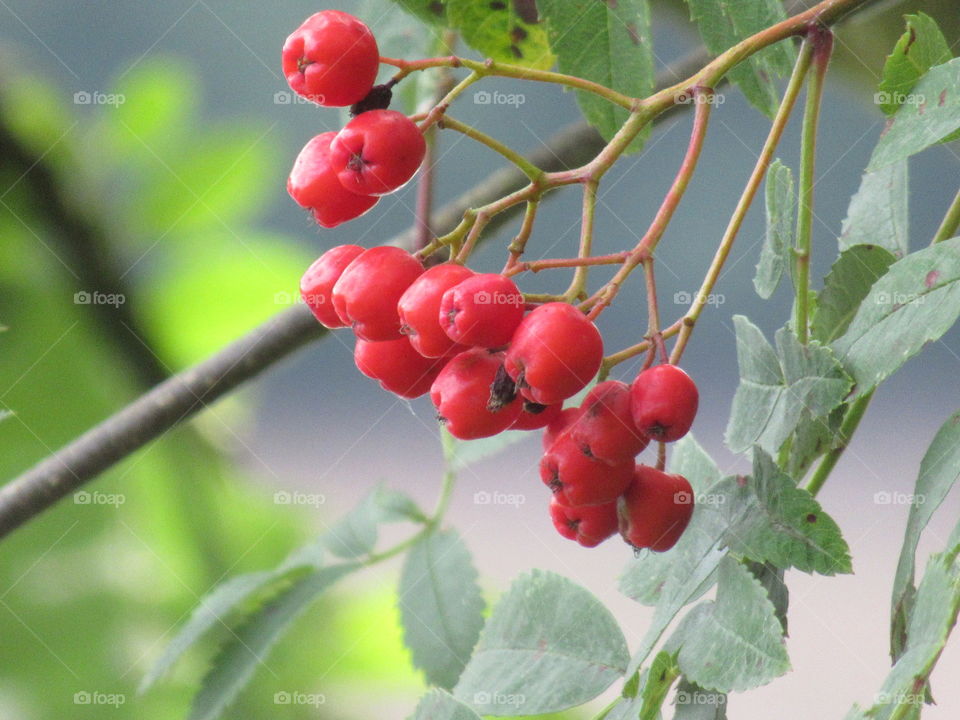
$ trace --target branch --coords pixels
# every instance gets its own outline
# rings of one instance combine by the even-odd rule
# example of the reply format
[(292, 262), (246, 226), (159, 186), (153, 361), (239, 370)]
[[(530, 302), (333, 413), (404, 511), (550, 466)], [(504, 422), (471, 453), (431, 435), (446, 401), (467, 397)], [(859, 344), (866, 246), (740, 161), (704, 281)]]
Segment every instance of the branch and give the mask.
[[(207, 360), (172, 377), (13, 480), (0, 489), (0, 538), (6, 535), (116, 463), (190, 417), (236, 387), (326, 333), (302, 304), (283, 312)], [(581, 121), (558, 132), (526, 157), (529, 162), (549, 173), (586, 164), (606, 145), (594, 129)], [(468, 191), (439, 209), (431, 220), (431, 227), (441, 234), (457, 226), (466, 210), (489, 203), (526, 186), (529, 178), (512, 166), (497, 171)], [(707, 61), (706, 53), (698, 50), (658, 74), (657, 86), (661, 88), (693, 73)], [(493, 216), (487, 226), (488, 235), (516, 214), (520, 206)], [(416, 231), (410, 230), (393, 239), (394, 244), (411, 248)]]

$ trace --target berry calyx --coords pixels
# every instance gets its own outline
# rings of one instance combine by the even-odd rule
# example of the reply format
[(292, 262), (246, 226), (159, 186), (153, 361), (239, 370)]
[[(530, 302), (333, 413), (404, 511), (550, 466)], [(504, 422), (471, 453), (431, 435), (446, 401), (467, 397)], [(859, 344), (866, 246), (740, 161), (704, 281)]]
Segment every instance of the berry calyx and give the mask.
[(554, 526), (562, 537), (575, 541), (584, 547), (595, 547), (616, 533), (618, 529), (617, 503), (613, 502), (600, 505), (577, 507), (564, 506), (554, 497), (550, 501), (549, 511)]
[(513, 430), (533, 430), (547, 427), (551, 423), (563, 412), (562, 408), (562, 404), (544, 405), (539, 404), (523, 399), (521, 412), (516, 422), (509, 428)]
[(606, 381), (600, 383), (591, 390), (584, 399), (579, 417), (570, 429), (571, 436), (583, 446), (587, 447), (594, 456), (607, 460), (631, 459), (644, 450), (649, 443), (649, 438), (637, 430), (631, 414), (631, 399), (629, 386), (619, 381)]
[(522, 294), (512, 280), (500, 274), (478, 274), (461, 282), (444, 293), (439, 310), (439, 322), (448, 336), (457, 343), (478, 347), (495, 348), (507, 345), (523, 318), (525, 302)]
[(375, 205), (379, 198), (360, 195), (344, 190), (330, 163), (330, 145), (336, 133), (328, 132), (316, 136), (308, 142), (299, 154), (289, 175), (287, 185), (288, 194), (301, 206), (310, 210), (318, 224), (326, 228), (331, 228), (362, 215)]
[(461, 352), (469, 348), (458, 344), (448, 336), (441, 326), (439, 320), (441, 299), (447, 290), (473, 275), (473, 271), (461, 265), (445, 263), (430, 268), (425, 272), (404, 292), (398, 303), (398, 312), (402, 324), (401, 331), (408, 336), (413, 347), (424, 356), (437, 357), (449, 354), (454, 351)]
[(455, 356), (447, 363), (434, 382), (430, 394), (440, 420), (451, 434), (458, 438), (468, 440), (496, 435), (506, 429), (516, 421), (521, 411), (521, 400), (517, 396), (512, 397), (500, 387), (493, 387), (506, 376), (502, 371), (503, 353), (493, 353), (480, 349), (471, 349)]
[(426, 394), (445, 364), (444, 359), (425, 358), (414, 349), (406, 338), (391, 341), (371, 342), (357, 338), (354, 355), (356, 366), (365, 375), (378, 381), (383, 388), (401, 397), (411, 399)]
[(646, 465), (637, 465), (632, 479), (618, 506), (619, 530), (625, 541), (637, 548), (648, 548), (657, 552), (669, 550), (679, 539), (686, 528), (694, 511), (694, 496), (689, 482), (681, 475), (667, 473)]
[(332, 292), (333, 286), (348, 265), (359, 255), (364, 252), (364, 248), (356, 245), (341, 245), (326, 252), (313, 262), (301, 278), (300, 285), (301, 297), (319, 322), (329, 329), (342, 328), (346, 325), (337, 314), (332, 302)]
[(568, 435), (562, 435), (542, 458), (540, 466), (541, 479), (553, 492), (558, 502), (570, 506), (599, 505), (615, 501), (629, 485), (633, 476), (634, 465), (633, 460), (612, 462), (592, 456)]
[(643, 370), (634, 380), (631, 387), (631, 411), (636, 428), (652, 439), (663, 442), (670, 442), (680, 439), (688, 432), (695, 418), (698, 406), (698, 391), (695, 383), (682, 369), (674, 365), (664, 364)]
[(595, 376), (601, 365), (603, 356), (603, 343), (598, 329), (579, 309), (562, 302), (552, 302), (538, 307), (523, 319), (515, 332), (506, 356), (505, 368), (525, 397), (537, 403), (552, 404), (573, 396)]
[(282, 52), (282, 69), (291, 88), (300, 95), (323, 106), (334, 107), (351, 105), (365, 98), (373, 86), (379, 67), (379, 50), (373, 33), (365, 23), (348, 13), (332, 10), (326, 10), (312, 15), (286, 39)]
[(342, 187), (351, 192), (366, 196), (388, 194), (398, 189), (413, 177), (423, 160), (427, 147), (418, 126), (401, 113), (390, 110), (371, 110), (356, 116), (337, 134), (331, 145), (331, 163)]
[(393, 246), (381, 246), (366, 250), (350, 263), (333, 286), (332, 299), (336, 312), (343, 322), (351, 326), (359, 338), (374, 342), (401, 339), (400, 321), (397, 309), (398, 301), (405, 291), (423, 272), (422, 264), (408, 252)]

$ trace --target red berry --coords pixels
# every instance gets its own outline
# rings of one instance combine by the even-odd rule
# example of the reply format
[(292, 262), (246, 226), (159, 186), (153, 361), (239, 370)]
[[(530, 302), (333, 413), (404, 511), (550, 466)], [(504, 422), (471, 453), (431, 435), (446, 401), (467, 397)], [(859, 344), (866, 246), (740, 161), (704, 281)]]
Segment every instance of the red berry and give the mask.
[(398, 304), (398, 311), (402, 326), (401, 331), (409, 336), (411, 344), (420, 353), (429, 357), (437, 357), (468, 349), (459, 345), (449, 338), (440, 325), (439, 318), (441, 299), (445, 291), (473, 275), (473, 271), (463, 266), (451, 263), (446, 263), (429, 268), (405, 291)]
[(437, 410), (438, 416), (451, 434), (458, 438), (467, 440), (497, 435), (515, 422), (521, 410), (521, 399), (500, 387), (505, 376), (502, 371), (503, 353), (491, 353), (481, 349), (471, 349), (453, 357), (442, 370), (431, 388), (431, 398)]
[(573, 396), (595, 376), (600, 367), (603, 356), (603, 346), (600, 334), (596, 327), (581, 311), (566, 303), (554, 302), (539, 306), (523, 319), (513, 337), (505, 362), (506, 370), (526, 398), (542, 404), (552, 404)]
[(570, 426), (579, 416), (581, 409), (577, 407), (563, 409), (560, 414), (550, 422), (546, 428), (542, 437), (542, 447), (546, 453), (558, 439)]
[(287, 188), (289, 194), (300, 206), (311, 210), (318, 224), (328, 229), (364, 214), (377, 203), (378, 198), (360, 195), (344, 190), (330, 164), (330, 144), (336, 133), (328, 132), (316, 136), (301, 150), (288, 177)]
[(649, 443), (649, 438), (638, 431), (634, 424), (631, 413), (630, 390), (629, 386), (619, 381), (607, 381), (600, 383), (589, 392), (583, 402), (578, 420), (571, 425), (570, 434), (580, 444), (588, 447), (593, 455), (600, 458), (613, 460), (635, 458)]
[(625, 491), (633, 476), (633, 460), (612, 462), (591, 456), (568, 435), (562, 435), (541, 459), (540, 472), (542, 481), (552, 489), (559, 503), (571, 506), (598, 505), (614, 501)]
[(618, 531), (617, 503), (613, 502), (601, 505), (574, 507), (566, 506), (558, 502), (555, 496), (550, 501), (550, 513), (554, 526), (563, 537), (574, 540), (584, 547), (595, 547)]
[(638, 464), (631, 483), (620, 501), (618, 508), (620, 533), (627, 542), (637, 548), (649, 548), (654, 551), (661, 552), (668, 550), (677, 542), (687, 526), (694, 511), (694, 498), (691, 486), (683, 475), (669, 474), (652, 467)]
[(553, 405), (542, 405), (525, 400), (522, 401), (522, 410), (516, 422), (512, 425), (510, 429), (517, 430), (533, 430), (546, 427), (562, 413), (562, 404), (558, 403)]
[(522, 294), (512, 280), (500, 274), (477, 274), (444, 292), (440, 307), (439, 320), (446, 333), (453, 340), (464, 345), (491, 348), (504, 346), (510, 341), (524, 314), (525, 302)]
[(401, 339), (397, 302), (404, 292), (423, 272), (422, 264), (406, 251), (394, 246), (381, 246), (366, 250), (351, 262), (334, 285), (332, 295), (335, 310), (343, 322), (352, 326), (358, 337), (371, 342)]
[(643, 370), (633, 382), (631, 389), (631, 410), (634, 422), (637, 428), (652, 439), (667, 442), (678, 440), (688, 432), (694, 420), (698, 406), (698, 390), (693, 380), (681, 369), (675, 365), (663, 364)]
[(335, 170), (342, 186), (349, 191), (363, 195), (383, 195), (393, 192), (411, 179), (423, 161), (426, 145), (418, 126), (401, 113), (390, 110), (370, 110), (355, 117), (338, 133), (331, 145), (331, 164)]
[(356, 17), (340, 11), (328, 10), (313, 14), (285, 40), (282, 52), (282, 68), (290, 87), (299, 94), (323, 106), (348, 106), (362, 100), (372, 89), (379, 67), (379, 52), (375, 38), (369, 27)]
[(333, 286), (349, 263), (363, 252), (364, 248), (354, 245), (341, 245), (328, 251), (314, 261), (302, 277), (300, 283), (301, 297), (321, 324), (330, 329), (345, 327), (344, 323), (337, 314), (333, 305), (331, 295)]
[(406, 338), (391, 341), (377, 342), (370, 342), (357, 338), (354, 356), (358, 369), (365, 375), (378, 381), (384, 389), (404, 398), (415, 398), (427, 393), (445, 363), (444, 359), (426, 358), (417, 353)]

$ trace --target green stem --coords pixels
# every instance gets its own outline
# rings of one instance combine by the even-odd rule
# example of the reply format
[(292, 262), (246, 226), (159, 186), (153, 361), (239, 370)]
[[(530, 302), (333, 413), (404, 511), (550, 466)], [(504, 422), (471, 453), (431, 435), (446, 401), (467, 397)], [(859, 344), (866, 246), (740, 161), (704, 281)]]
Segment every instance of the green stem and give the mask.
[(829, 29), (817, 27), (811, 29), (808, 39), (813, 48), (813, 71), (809, 79), (802, 126), (801, 155), (798, 183), (799, 187), (796, 247), (794, 252), (795, 270), (795, 328), (798, 339), (804, 345), (808, 339), (810, 273), (815, 172), (816, 142), (825, 76), (832, 50), (833, 36)]
[(933, 239), (932, 244), (938, 243), (955, 236), (960, 225), (960, 191), (958, 191)]
[[(581, 221), (581, 231), (578, 258), (586, 259), (591, 256), (595, 221), (596, 201), (598, 186), (598, 180), (591, 179), (584, 182)], [(579, 265), (575, 270), (571, 284), (564, 295), (570, 302), (585, 296), (589, 269), (589, 265)]]
[(841, 424), (838, 435), (840, 444), (828, 452), (821, 461), (806, 488), (814, 497), (823, 486), (837, 463), (849, 444), (852, 437), (864, 415), (873, 395), (873, 390), (858, 398), (850, 405)]
[(802, 46), (783, 97), (757, 161), (726, 229), (706, 275), (688, 311), (681, 320), (678, 339), (669, 360), (677, 365), (683, 353), (697, 320), (704, 309), (740, 230), (743, 222), (764, 178), (790, 117), (812, 59), (812, 46), (808, 40)]
[(447, 115), (445, 115), (437, 120), (437, 125), (442, 129), (450, 129), (458, 132), (477, 141), (498, 153), (512, 163), (526, 175), (533, 183), (537, 183), (544, 174), (544, 172), (531, 163), (523, 156), (489, 135)]
[(536, 220), (536, 216), (539, 205), (539, 199), (532, 199), (527, 201), (527, 205), (520, 230), (508, 247), (509, 256), (503, 271), (504, 274), (508, 274), (519, 263), (519, 259), (523, 254), (525, 250), (526, 244), (531, 234)]

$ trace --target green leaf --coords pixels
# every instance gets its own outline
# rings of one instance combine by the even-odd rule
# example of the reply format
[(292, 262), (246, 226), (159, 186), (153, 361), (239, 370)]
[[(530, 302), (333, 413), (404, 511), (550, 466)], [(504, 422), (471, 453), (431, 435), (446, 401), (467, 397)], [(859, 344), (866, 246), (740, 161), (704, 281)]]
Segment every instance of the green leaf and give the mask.
[(916, 101), (904, 104), (890, 120), (872, 155), (868, 170), (875, 170), (913, 155), (940, 141), (960, 128), (960, 57), (930, 69), (915, 86), (911, 94)]
[(875, 245), (886, 249), (898, 259), (909, 253), (908, 203), (909, 197), (908, 162), (904, 159), (874, 171), (864, 173), (857, 193), (852, 197), (842, 226), (839, 245), (841, 251), (860, 245)]
[(679, 676), (679, 669), (676, 658), (666, 651), (661, 651), (655, 657), (646, 676), (646, 681), (640, 694), (642, 704), (639, 715), (639, 720), (655, 720), (659, 717), (662, 704), (674, 681)]
[[(446, 24), (446, 10), (443, 0), (390, 0), (395, 4), (414, 17), (425, 23), (438, 25), (442, 26)], [(378, 45), (380, 42), (380, 38), (378, 34)]]
[[(914, 605), (906, 631), (907, 637), (904, 651), (891, 670), (876, 698), (877, 702), (867, 713), (876, 720), (888, 720), (904, 705), (911, 711), (920, 709), (926, 700), (926, 682), (932, 672), (954, 626), (960, 609), (960, 543), (947, 548), (946, 552), (932, 556), (927, 565), (923, 579), (917, 591)], [(915, 712), (909, 717), (919, 717)]]
[(947, 42), (934, 19), (922, 12), (915, 15), (905, 15), (907, 30), (899, 39), (884, 65), (881, 81), (878, 86), (876, 100), (884, 114), (891, 115), (897, 111), (921, 77), (933, 66), (947, 62), (952, 56)]
[(793, 231), (796, 199), (792, 171), (777, 158), (769, 167), (765, 187), (766, 211), (766, 232), (760, 258), (753, 281), (755, 289), (759, 296), (765, 299), (769, 298), (777, 288), (783, 273), (787, 267), (793, 242)]
[[(708, 50), (714, 54), (719, 54), (738, 42), (777, 23), (786, 17), (782, 4), (779, 0), (688, 0), (692, 20), (696, 21), (701, 35)], [(779, 76), (790, 72), (795, 56), (793, 46), (788, 41), (778, 43), (754, 55), (738, 65), (728, 73), (731, 80), (738, 85), (750, 102), (764, 113), (771, 117), (775, 114), (779, 101), (775, 79)]]
[(769, 345), (759, 329), (743, 316), (734, 316), (741, 381), (735, 393), (731, 414), (726, 431), (726, 443), (733, 452), (744, 452), (756, 443), (771, 454), (776, 454), (785, 441), (797, 427), (805, 409), (818, 418), (825, 416), (844, 400), (852, 384), (829, 348), (815, 341), (803, 346), (786, 327), (776, 333), (777, 352)]
[(784, 568), (777, 567), (771, 563), (761, 563), (746, 561), (744, 564), (754, 577), (760, 582), (774, 606), (777, 618), (780, 623), (783, 635), (788, 636), (789, 590), (784, 582), (785, 572)]
[(211, 669), (203, 679), (200, 690), (194, 698), (188, 720), (213, 720), (219, 717), (250, 679), (258, 666), (262, 664), (272, 646), (296, 617), (324, 591), (342, 577), (361, 566), (357, 564), (342, 564), (316, 570), (293, 584), (274, 599), (265, 609), (249, 618), (222, 647)]
[(769, 562), (780, 568), (793, 567), (804, 572), (828, 575), (852, 572), (849, 549), (835, 521), (825, 512), (809, 492), (796, 486), (761, 449), (755, 447), (752, 478), (738, 477), (725, 480), (726, 501), (720, 504), (729, 524), (726, 536), (728, 547), (733, 552), (757, 562)]
[[(922, 532), (960, 476), (960, 413), (956, 413), (942, 425), (926, 452), (922, 461), (913, 495), (910, 499), (908, 519), (893, 586), (891, 614), (891, 656), (895, 662), (902, 655), (907, 639), (906, 634), (915, 592), (914, 581), (916, 551)], [(875, 494), (875, 502), (888, 502), (891, 495), (882, 493)]]
[(405, 644), (410, 648), (414, 665), (423, 670), (429, 683), (449, 690), (455, 685), (472, 652), (484, 622), (483, 617), (484, 603), (470, 554), (454, 530), (430, 534), (411, 548), (404, 563), (399, 589), (399, 604)]
[(534, 570), (517, 579), (495, 607), (482, 633), (477, 647), (454, 692), (456, 697), (487, 715), (530, 715), (557, 711), (582, 704), (596, 697), (622, 675), (629, 659), (626, 642), (612, 615), (591, 593), (567, 579), (549, 572)]
[(487, 0), (445, 0), (448, 18), (452, 26), (459, 30), (465, 42), (484, 55), (495, 60), (537, 69), (550, 69), (555, 59), (548, 44), (546, 31), (537, 16), (535, 3), (526, 2), (491, 2)]
[(702, 687), (723, 692), (745, 691), (765, 684), (789, 671), (790, 665), (774, 608), (761, 584), (737, 561), (728, 557), (722, 561), (719, 568), (717, 597), (694, 608), (681, 622), (666, 645), (679, 648), (678, 662), (685, 676)]
[(811, 337), (824, 344), (829, 344), (845, 332), (862, 302), (875, 282), (884, 274), (897, 258), (878, 245), (856, 245), (842, 252), (825, 278), (824, 287), (820, 294), (816, 312), (811, 323)]
[(679, 576), (684, 576), (690, 568), (719, 537), (721, 528), (715, 514), (707, 519), (704, 515), (710, 509), (701, 501), (710, 501), (708, 489), (721, 479), (720, 471), (714, 462), (692, 436), (689, 434), (675, 443), (670, 456), (668, 468), (669, 472), (683, 475), (690, 482), (697, 499), (693, 516), (688, 529), (672, 549), (663, 553), (642, 553), (630, 560), (619, 580), (619, 588), (622, 593), (641, 604), (654, 606), (658, 604), (665, 588)]
[(480, 716), (475, 713), (471, 708), (456, 699), (444, 690), (434, 689), (425, 695), (418, 704), (414, 713), (409, 720), (480, 720)]
[[(621, 0), (615, 3), (597, 2), (593, 0), (540, 0), (538, 6), (547, 26), (551, 47), (558, 57), (559, 70), (600, 84), (632, 97), (647, 97), (654, 88), (654, 68), (649, 6), (647, 0)], [(577, 91), (577, 100), (588, 122), (609, 142), (629, 116), (629, 111), (592, 93)], [(643, 140), (639, 139), (630, 145), (629, 151), (639, 151)]]
[(856, 394), (863, 395), (895, 371), (929, 341), (938, 339), (955, 323), (960, 311), (960, 238), (955, 238), (913, 253), (891, 265), (887, 273), (874, 284), (863, 301), (845, 334), (832, 344), (837, 357), (856, 381)]
[(673, 720), (727, 720), (726, 708), (727, 702), (727, 694), (709, 691), (691, 682), (685, 677), (681, 677), (673, 703), (676, 708)]
[(848, 405), (842, 403), (824, 418), (815, 418), (809, 411), (804, 410), (791, 440), (788, 458), (784, 469), (791, 478), (798, 479), (803, 478), (814, 461), (836, 446), (841, 440), (839, 431)]
[(378, 528), (381, 523), (409, 520), (424, 521), (424, 515), (409, 497), (397, 491), (378, 485), (352, 510), (337, 521), (324, 536), (323, 543), (331, 553), (341, 558), (352, 559), (371, 554), (378, 538)]

